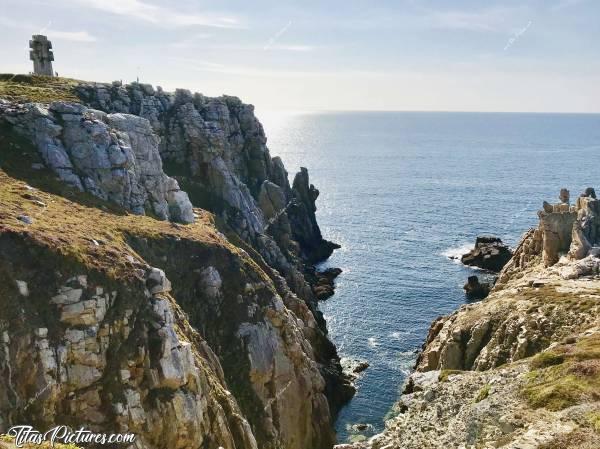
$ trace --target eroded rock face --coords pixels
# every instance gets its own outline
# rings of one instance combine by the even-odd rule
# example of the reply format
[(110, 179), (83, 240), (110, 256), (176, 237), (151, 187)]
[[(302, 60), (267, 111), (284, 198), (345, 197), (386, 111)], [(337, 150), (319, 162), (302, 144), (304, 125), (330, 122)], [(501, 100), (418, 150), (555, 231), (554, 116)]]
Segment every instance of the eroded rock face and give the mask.
[[(147, 119), (157, 134), (161, 136), (160, 151), (164, 161), (171, 167), (170, 172), (186, 182), (194, 204), (223, 216), (231, 227), (245, 240), (254, 244), (263, 256), (272, 250), (261, 244), (257, 235), (268, 234), (276, 239), (280, 252), (289, 259), (289, 251), (311, 261), (318, 261), (328, 257), (336, 246), (323, 239), (314, 215), (317, 190), (309, 183), (307, 170), (303, 167), (290, 187), (287, 173), (280, 158), (272, 158), (266, 145), (267, 140), (262, 126), (255, 116), (253, 106), (242, 103), (238, 98), (229, 96), (210, 98), (181, 89), (168, 93), (150, 86), (133, 83), (129, 85), (95, 83), (78, 85), (77, 90), (82, 100), (92, 107), (111, 113), (118, 112), (138, 115)], [(287, 277), (292, 268), (281, 266)], [(272, 258), (277, 259), (280, 254), (271, 254)]]
[[(314, 215), (317, 190), (310, 184), (306, 168), (291, 188), (281, 159), (270, 157), (263, 131), (251, 108), (235, 97), (208, 98), (181, 90), (171, 95), (146, 85), (81, 85), (78, 89), (87, 106), (74, 103), (54, 103), (49, 106), (0, 103), (0, 122), (35, 142), (45, 164), (62, 180), (76, 188), (121, 205), (133, 212), (191, 224), (195, 218), (187, 192), (194, 204), (211, 210), (243, 241), (232, 237), (256, 266), (245, 275), (240, 272), (240, 255), (216, 256), (177, 238), (156, 248), (144, 238), (127, 237), (144, 260), (128, 257), (141, 267), (135, 282), (109, 288), (107, 279), (87, 283), (117, 292), (114, 304), (107, 305), (104, 318), (99, 318), (84, 286), (61, 284), (64, 274), (50, 282), (56, 292), (49, 302), (34, 292), (37, 303), (50, 305), (75, 341), (90, 328), (108, 325), (111, 333), (122, 325), (124, 335), (110, 336), (106, 347), (120, 351), (118, 360), (102, 348), (82, 356), (90, 363), (69, 368), (73, 380), (55, 379), (60, 391), (47, 403), (49, 416), (28, 406), (31, 419), (46, 423), (95, 420), (101, 428), (133, 429), (143, 435), (143, 447), (254, 448), (324, 449), (333, 445), (332, 416), (355, 391), (348, 376), (344, 375), (334, 346), (327, 338), (324, 322), (305, 272), (306, 264), (328, 256), (334, 245), (323, 240)], [(99, 392), (100, 403), (95, 397), (67, 415), (60, 408), (82, 389)], [(32, 294), (32, 276), (19, 275), (12, 283), (21, 296)], [(93, 245), (106, 245), (105, 237), (90, 238)], [(61, 344), (51, 341), (50, 351), (57, 352)], [(113, 321), (123, 315), (125, 324), (113, 325)], [(72, 276), (91, 276), (83, 271)], [(48, 335), (56, 335), (49, 324)], [(36, 391), (29, 383), (26, 392)], [(172, 225), (170, 229), (190, 228)], [(169, 426), (176, 419), (181, 425)]]
[(110, 114), (98, 113), (79, 104), (73, 103), (56, 102), (47, 107), (35, 104), (0, 103), (0, 123), (7, 123), (15, 130), (33, 141), (47, 166), (68, 184), (99, 197), (116, 203), (137, 214), (151, 213), (161, 219), (189, 223), (194, 221), (192, 206), (185, 192), (181, 191), (176, 180), (167, 176), (163, 171), (161, 158), (158, 149), (159, 140), (146, 119), (127, 114)]
[[(3, 368), (0, 378), (0, 427), (4, 432), (9, 425), (25, 422), (44, 428), (57, 424), (75, 424), (99, 431), (136, 433), (139, 448), (195, 447), (258, 448), (248, 421), (243, 417), (233, 397), (222, 393), (227, 387), (222, 377), (219, 361), (210, 348), (182, 318), (181, 310), (167, 294), (166, 277), (161, 284), (155, 282), (157, 268), (140, 269), (140, 278), (127, 285), (113, 286), (111, 281), (94, 275), (92, 280), (87, 274), (71, 275), (50, 265), (47, 270), (24, 263), (18, 266), (7, 264), (5, 256), (16, 251), (26, 258), (32, 249), (4, 234), (0, 239), (0, 271), (7, 282), (16, 275), (28, 281), (28, 301), (9, 314), (1, 313), (2, 343), (0, 347), (0, 364)], [(23, 291), (4, 285), (1, 303), (3, 309), (14, 307)]]
[[(323, 239), (315, 215), (318, 191), (309, 181), (308, 171), (302, 167), (290, 187), (287, 172), (280, 158), (271, 156), (266, 144), (266, 137), (262, 126), (254, 114), (253, 106), (242, 103), (238, 98), (227, 96), (211, 98), (180, 89), (170, 93), (135, 83), (128, 85), (95, 83), (78, 85), (77, 90), (81, 100), (89, 106), (112, 114), (119, 113), (135, 114), (147, 119), (156, 133), (161, 137), (159, 147), (167, 172), (176, 178), (188, 193), (194, 205), (211, 211), (217, 215), (246, 243), (259, 253), (266, 263), (278, 271), (294, 294), (305, 302), (319, 325), (321, 336), (316, 329), (310, 340), (314, 347), (324, 349), (316, 351), (328, 383), (328, 390), (334, 391), (346, 383), (336, 354), (330, 354), (330, 345), (325, 342), (325, 323), (317, 307), (317, 299), (313, 288), (305, 276), (305, 266), (327, 258), (338, 246)], [(342, 404), (331, 404), (333, 409)], [(340, 395), (334, 396), (347, 397), (347, 392)]]
[(595, 197), (594, 188), (588, 188), (577, 200), (575, 205), (571, 206), (567, 203), (551, 204), (544, 202), (543, 209), (538, 212), (539, 222), (538, 227), (525, 233), (515, 251), (514, 256), (499, 275), (498, 284), (502, 285), (513, 275), (530, 266), (535, 265), (541, 261), (545, 267), (550, 267), (557, 263), (563, 255), (570, 260), (580, 260), (595, 252), (600, 238), (600, 204)]
[(1, 295), (0, 398), (0, 432), (16, 422), (30, 422), (42, 428), (61, 423), (73, 423), (97, 430), (136, 433), (140, 448), (260, 448), (324, 449), (332, 446), (334, 439), (325, 383), (308, 337), (318, 326), (304, 302), (296, 299), (297, 312), (291, 311), (278, 293), (269, 279), (223, 246), (207, 247), (184, 241), (150, 243), (144, 239), (131, 242), (139, 251), (162, 262), (163, 270), (129, 255), (136, 277), (119, 283), (100, 272), (90, 273), (20, 237), (5, 233), (0, 238), (0, 277), (4, 282)]

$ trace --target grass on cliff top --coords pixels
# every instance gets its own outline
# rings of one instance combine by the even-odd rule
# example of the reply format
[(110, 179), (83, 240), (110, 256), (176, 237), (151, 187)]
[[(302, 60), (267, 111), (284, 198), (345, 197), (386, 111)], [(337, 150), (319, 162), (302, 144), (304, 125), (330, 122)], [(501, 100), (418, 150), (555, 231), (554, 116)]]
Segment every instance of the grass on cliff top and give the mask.
[(593, 335), (582, 338), (575, 344), (562, 345), (540, 354), (533, 358), (531, 364), (532, 371), (528, 374), (528, 380), (522, 392), (531, 407), (538, 408), (545, 408), (552, 411), (556, 411), (585, 402), (595, 402), (600, 401), (600, 332)]
[(80, 102), (74, 90), (80, 81), (68, 78), (27, 75), (0, 74), (0, 98), (23, 103), (28, 102), (50, 103), (54, 101), (67, 101)]
[[(139, 268), (128, 255), (140, 260), (127, 242), (130, 236), (152, 239), (180, 239), (212, 246), (225, 248), (229, 251), (241, 254), (241, 250), (227, 241), (217, 229), (214, 215), (201, 209), (195, 209), (199, 217), (194, 224), (181, 225), (148, 217), (131, 214), (119, 206), (70, 187), (56, 178), (53, 172), (47, 169), (33, 170), (30, 165), (40, 161), (37, 151), (30, 142), (0, 127), (0, 233), (18, 234), (31, 239), (90, 268), (95, 268), (108, 273), (115, 278)], [(242, 260), (251, 265), (267, 280), (266, 274), (250, 258), (243, 254)], [(33, 224), (27, 224), (18, 218), (26, 216), (32, 218)]]

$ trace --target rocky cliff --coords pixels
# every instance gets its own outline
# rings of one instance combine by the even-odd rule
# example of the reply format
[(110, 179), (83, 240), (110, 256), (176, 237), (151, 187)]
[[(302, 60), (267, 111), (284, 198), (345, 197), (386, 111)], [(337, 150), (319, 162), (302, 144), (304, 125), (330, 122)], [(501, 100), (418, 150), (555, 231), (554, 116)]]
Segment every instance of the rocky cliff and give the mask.
[(395, 408), (397, 416), (386, 423), (386, 430), (365, 443), (338, 446), (342, 448), (390, 449), (395, 448), (487, 448), (498, 447), (518, 449), (600, 448), (600, 264), (599, 203), (592, 188), (587, 190), (571, 205), (563, 190), (560, 204), (545, 204), (539, 214), (539, 225), (525, 234), (488, 298), (481, 302), (462, 306), (457, 312), (434, 321), (417, 363), (416, 372), (408, 379), (403, 396)]
[(82, 425), (99, 430), (136, 432), (139, 448), (330, 448), (335, 440), (331, 423), (337, 408), (354, 393), (340, 366), (336, 350), (326, 336), (325, 323), (317, 309), (313, 290), (314, 262), (327, 257), (336, 246), (322, 238), (315, 216), (316, 188), (310, 184), (307, 171), (302, 169), (291, 186), (281, 159), (269, 157), (265, 135), (251, 107), (232, 97), (209, 98), (182, 90), (172, 94), (149, 86), (51, 81), (22, 77), (2, 77), (0, 116), (0, 432), (13, 424), (27, 422), (43, 428), (56, 424)]

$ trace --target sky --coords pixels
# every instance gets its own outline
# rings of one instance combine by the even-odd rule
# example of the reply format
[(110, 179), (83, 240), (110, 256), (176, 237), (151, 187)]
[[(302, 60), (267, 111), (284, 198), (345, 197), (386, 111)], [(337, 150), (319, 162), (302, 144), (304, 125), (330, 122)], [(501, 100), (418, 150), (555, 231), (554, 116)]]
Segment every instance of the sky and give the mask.
[(32, 34), (46, 34), (53, 43), (55, 58), (54, 69), (62, 76), (95, 81), (138, 80), (168, 89), (185, 88), (212, 96), (235, 95), (263, 110), (311, 111), (324, 110), (403, 110), (537, 112), (600, 112), (600, 0), (590, 0), (452, 1), (428, 0), (344, 1), (228, 0), (0, 0), (0, 73), (27, 73), (33, 69), (28, 57), (28, 40)]

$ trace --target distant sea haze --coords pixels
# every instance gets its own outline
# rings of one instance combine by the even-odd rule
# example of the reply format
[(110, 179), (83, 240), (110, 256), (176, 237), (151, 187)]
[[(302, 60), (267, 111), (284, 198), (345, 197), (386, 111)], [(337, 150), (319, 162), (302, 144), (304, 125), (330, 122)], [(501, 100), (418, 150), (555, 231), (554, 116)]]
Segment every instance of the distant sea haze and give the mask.
[(357, 423), (370, 424), (367, 435), (383, 430), (384, 418), (398, 398), (403, 381), (411, 370), (433, 318), (451, 312), (466, 301), (461, 286), (473, 271), (449, 259), (471, 245), (478, 234), (495, 234), (511, 245), (515, 245), (524, 231), (536, 224), (536, 213), (544, 200), (556, 201), (560, 187), (570, 188), (572, 199), (589, 186), (600, 188), (600, 115), (496, 113), (357, 112), (351, 113), (298, 114), (263, 118), (271, 153), (281, 156), (292, 174), (301, 166), (309, 167), (311, 181), (322, 192), (317, 202), (319, 223), (326, 237), (343, 245), (325, 265), (341, 267), (345, 272), (339, 277), (335, 296), (321, 304), (331, 335), (343, 357), (367, 360), (371, 365), (362, 375), (355, 398), (340, 414), (337, 426), (340, 443), (357, 436), (349, 427)]

